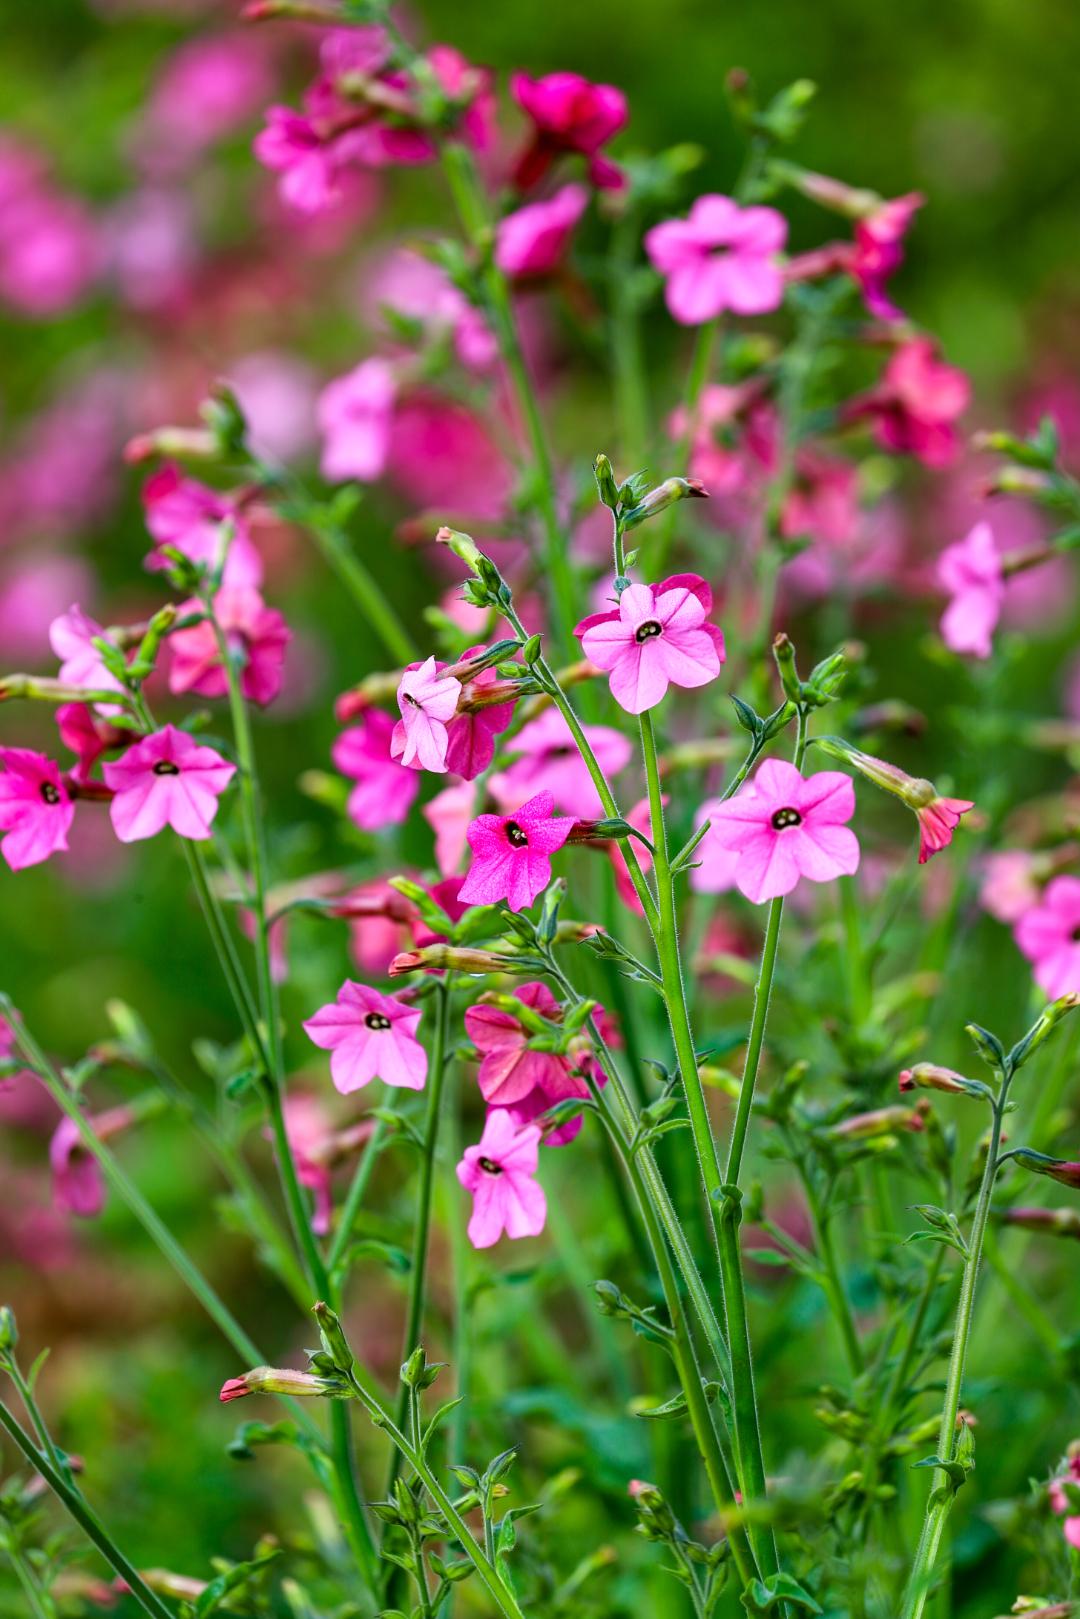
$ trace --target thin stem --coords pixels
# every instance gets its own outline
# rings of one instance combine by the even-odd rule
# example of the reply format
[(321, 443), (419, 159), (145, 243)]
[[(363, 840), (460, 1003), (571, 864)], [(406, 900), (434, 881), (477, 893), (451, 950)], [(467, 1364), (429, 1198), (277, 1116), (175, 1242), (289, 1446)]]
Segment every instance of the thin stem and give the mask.
[(340, 579), (387, 652), (396, 663), (404, 665), (413, 661), (417, 654), (412, 640), (397, 614), (372, 575), (356, 555), (345, 533), (336, 526), (314, 520), (306, 525), (323, 557)]
[(57, 1619), (58, 1611), (51, 1595), (39, 1582), (33, 1570), (19, 1548), (10, 1540), (5, 1546), (1, 1541), (0, 1548), (5, 1551), (21, 1586), (34, 1619)]
[(339, 1216), (337, 1226), (326, 1259), (327, 1270), (333, 1275), (346, 1254), (356, 1220), (360, 1213), (370, 1180), (379, 1157), (391, 1138), (390, 1128), (383, 1120), (379, 1120), (364, 1150), (355, 1171)]
[[(720, 329), (720, 320), (716, 318), (699, 327), (692, 352), (683, 399), (683, 408), (686, 424), (676, 451), (675, 464), (676, 473), (682, 474), (687, 471), (692, 447), (696, 415), (700, 398), (711, 368), (713, 356)], [(662, 572), (673, 538), (679, 504), (674, 504), (668, 511), (659, 529), (652, 549), (652, 567), (657, 574)]]
[(832, 1234), (830, 1212), (823, 1204), (811, 1174), (801, 1170), (801, 1175), (812, 1220), (817, 1258), (822, 1268), (822, 1283), (840, 1332), (852, 1377), (858, 1377), (864, 1369), (865, 1360), (838, 1265)]

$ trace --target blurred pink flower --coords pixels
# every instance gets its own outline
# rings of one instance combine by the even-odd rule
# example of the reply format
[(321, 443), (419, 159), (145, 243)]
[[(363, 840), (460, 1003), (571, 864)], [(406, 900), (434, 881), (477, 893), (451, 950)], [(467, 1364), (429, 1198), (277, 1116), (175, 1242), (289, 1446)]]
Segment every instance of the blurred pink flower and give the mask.
[(185, 166), (203, 150), (248, 122), (263, 106), (274, 88), (269, 62), (260, 41), (249, 32), (198, 36), (182, 43), (166, 58), (146, 105), (140, 144), (148, 138), (156, 164), (167, 162), (170, 168)]
[(470, 825), (466, 836), (474, 857), (459, 896), (464, 904), (494, 904), (505, 898), (511, 910), (520, 911), (530, 906), (551, 880), (550, 856), (564, 845), (574, 825), (573, 817), (553, 817), (553, 794), (544, 790), (507, 815), (480, 814)]
[(460, 682), (449, 676), (440, 676), (434, 656), (421, 663), (408, 666), (402, 675), (397, 694), (401, 719), (394, 727), (390, 745), (392, 757), (412, 768), (444, 774), (447, 768), (448, 724), (455, 713), (462, 689)]
[(435, 857), (438, 868), (445, 877), (456, 873), (468, 844), (467, 829), (473, 818), (476, 806), (476, 791), (470, 783), (464, 782), (447, 787), (423, 806), (422, 813), (435, 833)]
[(55, 851), (68, 849), (67, 836), (74, 814), (74, 805), (63, 783), (58, 766), (42, 754), (24, 748), (0, 748), (0, 834), (4, 834), (0, 851), (12, 872), (46, 861)]
[[(52, 650), (60, 662), (58, 677), (62, 682), (92, 690), (123, 691), (123, 682), (109, 671), (100, 652), (92, 643), (94, 639), (107, 639), (104, 627), (84, 613), (75, 603), (67, 611), (54, 619), (49, 628), (49, 639)], [(100, 705), (102, 712), (113, 713), (121, 711), (116, 705)]]
[(657, 584), (631, 584), (623, 590), (616, 610), (592, 614), (574, 628), (587, 659), (609, 674), (612, 695), (627, 712), (637, 715), (658, 705), (672, 683), (684, 688), (697, 688), (718, 677), (725, 656), (722, 632), (707, 620), (713, 604), (710, 588), (699, 575), (675, 575)]
[[(262, 583), (263, 567), (240, 501), (183, 474), (175, 464), (166, 462), (143, 484), (142, 499), (147, 529), (158, 547), (170, 545), (197, 565), (211, 567), (219, 560), (224, 543), (223, 524), (231, 524), (232, 534), (225, 557), (223, 579), (226, 585), (257, 588)], [(156, 572), (168, 567), (168, 560), (157, 549), (146, 558), (146, 568)]]
[(417, 774), (394, 759), (390, 750), (395, 721), (381, 710), (369, 709), (361, 714), (359, 724), (342, 731), (333, 744), (332, 757), (337, 770), (356, 781), (347, 801), (348, 815), (362, 831), (376, 831), (405, 821), (420, 788)]
[(589, 192), (583, 185), (572, 183), (563, 187), (550, 198), (527, 205), (503, 217), (497, 225), (495, 243), (495, 262), (504, 273), (516, 279), (550, 275), (560, 264), (566, 252), (573, 230), (588, 206)]
[(80, 783), (87, 781), (95, 761), (110, 748), (125, 745), (131, 740), (131, 733), (111, 725), (101, 711), (105, 705), (98, 705), (98, 709), (84, 703), (69, 703), (58, 706), (55, 715), (60, 739), (66, 748), (76, 754), (77, 761), (71, 776)]
[[(243, 658), (240, 681), (244, 697), (261, 706), (269, 705), (281, 690), (286, 650), (292, 634), (280, 612), (267, 606), (257, 590), (250, 587), (227, 585), (218, 590), (213, 602), (213, 613), (231, 654)], [(172, 634), (168, 643), (170, 655), (169, 690), (175, 694), (193, 691), (210, 698), (227, 695), (228, 681), (213, 623), (204, 617), (201, 622)], [(181, 609), (182, 613), (203, 611), (202, 603), (192, 600)]]
[(256, 454), (284, 464), (294, 461), (310, 451), (317, 439), (316, 420), (317, 381), (313, 368), (299, 356), (280, 349), (265, 349), (246, 354), (230, 362), (226, 374), (246, 417), (249, 443)]
[(336, 1089), (344, 1095), (361, 1088), (377, 1077), (390, 1086), (419, 1090), (424, 1088), (428, 1064), (427, 1054), (416, 1035), (422, 1010), (405, 1005), (400, 999), (347, 979), (334, 1002), (320, 1009), (302, 1025), (315, 1045), (331, 1052), (331, 1076)]
[(579, 153), (589, 160), (589, 177), (596, 186), (618, 187), (623, 181), (619, 170), (599, 149), (625, 126), (629, 114), (624, 93), (609, 85), (595, 84), (573, 72), (561, 71), (536, 79), (520, 71), (511, 76), (511, 95), (534, 125), (530, 143), (518, 157), (512, 177), (517, 190), (528, 191), (542, 179), (557, 157), (566, 153)]
[(332, 1178), (329, 1165), (316, 1156), (318, 1150), (329, 1138), (332, 1128), (331, 1120), (321, 1100), (313, 1095), (295, 1092), (284, 1097), (283, 1107), (286, 1134), (297, 1172), (299, 1183), (313, 1192), (312, 1231), (316, 1236), (325, 1236), (330, 1230), (333, 1207), (332, 1200)]
[(199, 257), (195, 222), (189, 197), (175, 190), (161, 187), (144, 187), (121, 198), (101, 226), (109, 270), (123, 300), (135, 310), (159, 312), (179, 302), (190, 290)]
[(1012, 924), (1039, 902), (1040, 888), (1037, 878), (1035, 857), (1027, 850), (1004, 850), (986, 855), (983, 864), (983, 878), (979, 898), (984, 909), (1002, 923)]
[(735, 886), (755, 904), (790, 893), (802, 876), (816, 882), (830, 881), (840, 875), (854, 873), (859, 864), (859, 846), (854, 834), (845, 824), (855, 812), (855, 795), (851, 778), (840, 772), (825, 771), (806, 778), (787, 761), (767, 759), (752, 776), (750, 791), (741, 791), (725, 802), (712, 805), (710, 835), (718, 846), (738, 856), (734, 874)]
[(253, 148), (256, 158), (267, 168), (281, 175), (280, 190), (283, 201), (289, 206), (304, 214), (316, 214), (332, 206), (340, 199), (337, 172), (343, 159), (340, 144), (322, 139), (312, 120), (286, 106), (272, 105), (267, 109), (265, 126), (254, 139)]
[(687, 219), (667, 220), (651, 228), (645, 235), (645, 249), (655, 269), (665, 277), (665, 296), (670, 314), (682, 324), (695, 325), (713, 319), (726, 309), (740, 315), (761, 314), (777, 309), (783, 300), (784, 280), (777, 258), (787, 238), (787, 222), (775, 209), (761, 207), (741, 208), (729, 197), (710, 193), (697, 199)]
[[(637, 915), (643, 915), (643, 908), (632, 879), (622, 845), (613, 839), (606, 847), (613, 869), (616, 891), (622, 903)], [(651, 808), (648, 798), (640, 800), (625, 813), (624, 818), (631, 827), (646, 836), (651, 836)], [(653, 863), (651, 851), (638, 839), (633, 839), (631, 845), (640, 868), (645, 874), (650, 871)], [(662, 796), (662, 805), (666, 806), (670, 800), (666, 794)]]
[(423, 254), (403, 248), (396, 248), (374, 271), (364, 274), (363, 301), (369, 319), (374, 320), (382, 309), (388, 309), (418, 323), (428, 334), (451, 333), (458, 360), (470, 370), (483, 371), (491, 367), (497, 356), (497, 345), (494, 335), (482, 315), (450, 280), (442, 269)]
[(467, 1228), (470, 1241), (477, 1250), (493, 1246), (504, 1232), (512, 1239), (541, 1234), (546, 1220), (546, 1201), (542, 1187), (535, 1181), (541, 1132), (534, 1124), (518, 1128), (505, 1109), (489, 1109), (480, 1143), (467, 1148), (456, 1170), (461, 1185), (474, 1196), (473, 1212)]
[[(60, 1121), (50, 1141), (49, 1153), (54, 1203), (64, 1211), (81, 1218), (94, 1218), (102, 1211), (105, 1199), (105, 1181), (97, 1161), (84, 1143), (76, 1122), (66, 1115)], [(128, 1106), (119, 1106), (95, 1116), (86, 1115), (85, 1119), (99, 1141), (105, 1141), (127, 1129), (134, 1123), (134, 1115)]]
[(15, 559), (11, 572), (0, 581), (0, 641), (10, 662), (39, 661), (47, 644), (47, 626), (74, 600), (91, 593), (94, 582), (86, 562), (76, 557), (22, 554)]
[[(520, 755), (507, 768), (490, 777), (489, 790), (500, 808), (516, 805), (533, 792), (546, 788), (551, 792), (558, 810), (584, 820), (604, 814), (598, 793), (567, 724), (557, 709), (550, 707), (525, 725), (509, 745), (511, 752)], [(632, 743), (621, 733), (607, 726), (587, 725), (582, 728), (602, 770), (609, 779), (624, 769), (633, 753)]]
[(915, 214), (925, 201), (920, 193), (909, 193), (898, 198), (885, 201), (856, 221), (854, 246), (848, 268), (859, 284), (868, 309), (875, 318), (887, 321), (903, 319), (902, 313), (891, 301), (886, 292), (886, 283), (903, 262), (903, 241)]
[(867, 393), (851, 401), (844, 414), (849, 422), (866, 417), (872, 422), (878, 441), (890, 452), (912, 454), (932, 468), (946, 467), (960, 453), (961, 439), (955, 423), (968, 407), (971, 393), (970, 381), (963, 372), (940, 361), (932, 339), (921, 337), (902, 343), (890, 357), (880, 382)]
[(323, 438), (321, 469), (324, 476), (333, 481), (352, 479), (368, 482), (377, 479), (385, 468), (391, 444), (391, 430), (397, 386), (392, 366), (381, 358), (372, 358), (363, 362), (352, 371), (328, 384), (319, 395), (317, 406), (318, 425)]
[(426, 390), (411, 392), (396, 408), (387, 461), (388, 475), (413, 506), (439, 517), (495, 521), (504, 517), (515, 485), (515, 472), (488, 425), (469, 407)]
[(103, 765), (105, 783), (115, 791), (109, 809), (116, 836), (125, 844), (154, 836), (168, 824), (182, 838), (206, 840), (218, 809), (218, 801), (237, 770), (211, 747), (199, 745), (187, 734), (168, 724), (130, 747), (119, 760)]
[(1070, 1502), (1064, 1486), (1069, 1485), (1075, 1488), (1080, 1486), (1080, 1456), (1075, 1455), (1070, 1458), (1068, 1472), (1061, 1478), (1052, 1480), (1048, 1488), (1049, 1499), (1052, 1510), (1064, 1519), (1062, 1528), (1065, 1541), (1071, 1547), (1080, 1549), (1080, 1516)]
[(1021, 915), (1015, 929), (1016, 942), (1023, 953), (1033, 964), (1035, 981), (1052, 1000), (1071, 992), (1080, 992), (1080, 878), (1061, 874), (1049, 882), (1037, 903)]
[[(726, 892), (735, 887), (735, 876), (740, 858), (739, 854), (718, 837), (710, 823), (709, 830), (705, 833), (693, 857), (697, 864), (690, 872), (690, 886), (694, 892), (709, 894)], [(722, 811), (724, 801), (718, 797), (703, 801), (695, 818), (696, 827), (708, 819), (711, 823), (715, 813)], [(747, 781), (739, 791), (739, 796), (747, 800), (753, 795), (753, 781)]]
[(780, 530), (787, 537), (809, 536), (838, 547), (849, 545), (853, 539), (858, 525), (858, 470), (854, 463), (826, 452), (813, 445), (803, 445), (796, 451), (791, 488), (781, 509)]
[(101, 265), (101, 244), (91, 214), (78, 199), (57, 192), (29, 166), (19, 171), (19, 163), (9, 157), (0, 174), (0, 299), (29, 317), (46, 318), (65, 312), (85, 295)]
[(946, 548), (939, 557), (937, 567), (938, 582), (952, 595), (941, 621), (941, 633), (946, 645), (954, 652), (987, 658), (992, 652), (992, 634), (1000, 615), (1005, 589), (1000, 558), (990, 524), (981, 521), (973, 527), (963, 540)]

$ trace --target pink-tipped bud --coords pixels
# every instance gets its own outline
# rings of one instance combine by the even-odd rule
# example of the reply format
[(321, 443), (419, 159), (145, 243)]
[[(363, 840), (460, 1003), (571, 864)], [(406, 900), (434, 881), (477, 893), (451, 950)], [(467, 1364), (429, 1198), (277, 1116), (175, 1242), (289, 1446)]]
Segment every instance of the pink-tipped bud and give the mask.
[(1080, 1240), (1080, 1211), (1069, 1208), (1051, 1209), (1028, 1207), (1015, 1207), (1004, 1211), (1001, 1217), (1004, 1224), (1039, 1233)]
[(889, 1106), (851, 1116), (832, 1127), (828, 1133), (834, 1138), (843, 1140), (866, 1139), (892, 1133), (897, 1130), (915, 1133), (925, 1130), (926, 1104), (909, 1109), (899, 1106)]
[(123, 459), (130, 464), (140, 463), (156, 456), (204, 461), (216, 461), (220, 455), (219, 444), (214, 434), (204, 429), (188, 429), (176, 427), (165, 427), (149, 433), (135, 436), (126, 443), (123, 452)]
[(899, 1079), (900, 1092), (909, 1092), (917, 1088), (931, 1089), (949, 1093), (970, 1094), (977, 1089), (981, 1091), (986, 1089), (953, 1070), (933, 1063), (921, 1063), (900, 1072)]
[(390, 977), (400, 977), (414, 972), (456, 970), (473, 974), (504, 972), (519, 972), (523, 969), (514, 957), (478, 949), (460, 948), (440, 943), (435, 943), (419, 949), (400, 953), (392, 959), (388, 971)]
[(337, 1380), (294, 1369), (260, 1366), (227, 1381), (220, 1390), (219, 1399), (223, 1404), (256, 1393), (280, 1394), (295, 1397), (334, 1397), (346, 1392), (344, 1385)]

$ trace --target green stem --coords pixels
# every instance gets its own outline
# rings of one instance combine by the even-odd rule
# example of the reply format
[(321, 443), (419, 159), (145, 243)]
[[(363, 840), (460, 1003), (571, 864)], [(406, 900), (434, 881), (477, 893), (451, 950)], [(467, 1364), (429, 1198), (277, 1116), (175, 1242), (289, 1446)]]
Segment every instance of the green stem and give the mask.
[(363, 1152), (348, 1189), (326, 1259), (327, 1269), (333, 1276), (345, 1255), (375, 1167), (381, 1154), (391, 1138), (391, 1131), (383, 1120), (379, 1120)]
[(315, 520), (309, 522), (307, 527), (323, 557), (340, 579), (387, 652), (396, 663), (406, 665), (415, 660), (417, 653), (412, 640), (394, 609), (369, 571), (356, 555), (346, 535), (336, 526)]
[[(687, 471), (693, 442), (695, 419), (700, 398), (711, 368), (713, 356), (720, 329), (720, 319), (716, 318), (699, 327), (692, 352), (683, 400), (686, 425), (676, 451), (675, 470), (680, 475)], [(652, 569), (657, 575), (661, 574), (673, 539), (679, 504), (670, 507), (659, 528), (652, 550)]]
[(41, 1476), (116, 1573), (126, 1584), (143, 1609), (154, 1619), (174, 1619), (169, 1609), (147, 1585), (138, 1571), (123, 1553), (81, 1496), (73, 1490), (47, 1456), (38, 1450), (4, 1403), (0, 1400), (0, 1423), (26, 1460)]
[(51, 1595), (39, 1582), (34, 1572), (18, 1547), (11, 1541), (6, 1547), (0, 1540), (0, 1548), (5, 1551), (19, 1581), (34, 1619), (58, 1619), (58, 1611)]

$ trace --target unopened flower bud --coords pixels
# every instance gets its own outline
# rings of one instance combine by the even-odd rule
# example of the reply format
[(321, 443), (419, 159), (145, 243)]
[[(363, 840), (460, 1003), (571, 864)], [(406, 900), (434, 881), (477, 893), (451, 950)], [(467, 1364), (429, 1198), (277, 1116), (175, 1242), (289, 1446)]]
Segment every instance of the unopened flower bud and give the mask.
[(925, 1130), (925, 1121), (922, 1111), (917, 1108), (910, 1109), (897, 1105), (884, 1107), (852, 1116), (831, 1127), (828, 1133), (835, 1139), (863, 1139), (890, 1133), (898, 1129), (915, 1133)]
[(1080, 1240), (1080, 1211), (1069, 1208), (1048, 1209), (1032, 1207), (1015, 1207), (1004, 1211), (1001, 1216), (1002, 1223), (1039, 1233)]
[(220, 459), (220, 446), (214, 434), (204, 429), (189, 429), (177, 427), (164, 427), (149, 433), (135, 436), (126, 443), (123, 452), (123, 459), (130, 464), (140, 463), (156, 456), (213, 463)]
[(1075, 1189), (1080, 1189), (1080, 1162), (1061, 1160), (1039, 1153), (1031, 1149), (1022, 1148), (1014, 1150), (1010, 1156), (1031, 1172), (1046, 1176), (1065, 1186)]
[(325, 1350), (331, 1357), (335, 1367), (347, 1372), (354, 1364), (354, 1357), (346, 1339), (339, 1317), (324, 1301), (318, 1301), (313, 1307), (313, 1313), (318, 1323)]
[(796, 668), (795, 647), (785, 632), (779, 632), (773, 640), (773, 653), (785, 695), (792, 703), (798, 703), (801, 699), (801, 685)]
[(346, 1397), (349, 1392), (346, 1384), (339, 1379), (321, 1376), (295, 1369), (260, 1366), (229, 1380), (222, 1386), (219, 1397), (221, 1402), (225, 1403), (256, 1393), (280, 1394), (295, 1397)]
[(708, 492), (700, 481), (694, 478), (670, 477), (649, 491), (640, 502), (624, 514), (622, 522), (623, 529), (628, 531), (676, 503), (687, 498), (708, 498)]
[(901, 1092), (909, 1092), (917, 1088), (930, 1089), (949, 1093), (975, 1095), (988, 1098), (991, 1094), (987, 1087), (979, 1081), (969, 1079), (952, 1069), (928, 1062), (915, 1064), (912, 1068), (901, 1071), (899, 1077), (899, 1088)]
[(437, 532), (435, 537), (436, 543), (446, 545), (479, 576), (483, 566), (489, 562), (470, 536), (462, 532), (454, 530), (444, 525)]
[(8, 1354), (16, 1348), (18, 1341), (18, 1331), (14, 1312), (9, 1305), (0, 1306), (0, 1354)]
[(599, 495), (602, 503), (612, 511), (617, 510), (619, 503), (619, 491), (617, 482), (614, 476), (609, 458), (602, 453), (597, 455), (593, 469)]
[(436, 943), (418, 949), (397, 954), (391, 961), (388, 971), (390, 977), (399, 977), (413, 972), (455, 970), (474, 974), (504, 972), (519, 972), (524, 969), (515, 957), (484, 950)]

